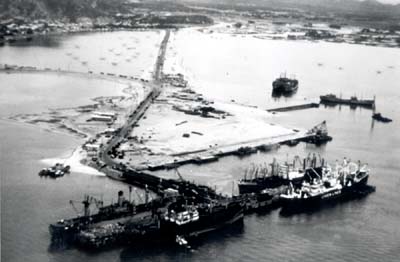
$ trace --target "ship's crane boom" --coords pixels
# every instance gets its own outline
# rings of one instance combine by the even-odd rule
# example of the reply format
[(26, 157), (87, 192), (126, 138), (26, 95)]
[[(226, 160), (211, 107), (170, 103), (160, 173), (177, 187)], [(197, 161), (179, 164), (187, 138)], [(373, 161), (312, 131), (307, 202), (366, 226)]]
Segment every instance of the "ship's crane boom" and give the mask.
[(88, 195), (85, 195), (83, 201), (71, 200), (69, 202), (76, 213), (80, 216), (82, 212), (79, 212), (78, 208), (76, 208), (75, 203), (79, 203), (83, 205), (83, 215), (85, 216), (89, 216), (90, 214), (90, 206), (93, 202), (99, 210), (103, 205), (103, 201), (95, 198)]
[(185, 181), (184, 180), (182, 176), (176, 167), (175, 171), (181, 181)]

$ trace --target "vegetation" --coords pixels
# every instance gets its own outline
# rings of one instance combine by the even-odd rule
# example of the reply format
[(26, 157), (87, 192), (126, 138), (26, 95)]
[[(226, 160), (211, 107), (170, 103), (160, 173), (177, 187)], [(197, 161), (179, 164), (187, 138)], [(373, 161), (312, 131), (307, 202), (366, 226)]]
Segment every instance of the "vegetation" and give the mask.
[(91, 17), (105, 15), (109, 14), (113, 12), (117, 12), (123, 8), (124, 0), (46, 0), (0, 0), (0, 15), (4, 18), (15, 17), (20, 16), (26, 18), (30, 18), (34, 19), (41, 18), (66, 18), (72, 20), (72, 21), (79, 17)]

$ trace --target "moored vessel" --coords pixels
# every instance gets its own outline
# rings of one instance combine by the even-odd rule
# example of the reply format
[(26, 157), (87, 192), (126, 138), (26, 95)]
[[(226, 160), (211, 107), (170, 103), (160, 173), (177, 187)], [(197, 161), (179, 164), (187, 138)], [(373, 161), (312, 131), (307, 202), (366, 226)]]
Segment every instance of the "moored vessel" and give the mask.
[[(124, 198), (123, 191), (118, 191), (118, 201), (109, 205), (104, 206), (102, 201), (88, 195), (85, 195), (84, 200), (80, 202), (83, 206), (83, 213), (74, 218), (68, 219), (62, 219), (49, 225), (49, 231), (51, 236), (52, 244), (57, 245), (71, 244), (76, 241), (80, 232), (94, 226), (95, 225), (102, 222), (127, 217), (143, 211), (147, 211), (151, 208), (146, 203), (144, 204), (135, 205), (133, 202), (129, 201)], [(90, 206), (94, 204), (98, 211), (92, 214)], [(75, 210), (78, 210), (75, 206), (75, 201), (70, 200), (70, 203)]]
[(273, 93), (290, 93), (296, 91), (298, 88), (298, 80), (293, 77), (294, 78), (289, 78), (284, 74), (281, 75), (281, 76), (274, 81), (272, 85), (273, 87)]
[(174, 200), (168, 203), (163, 207), (157, 208), (150, 211), (139, 213), (122, 219), (118, 219), (92, 226), (80, 231), (77, 236), (78, 244), (90, 248), (98, 248), (111, 245), (118, 243), (128, 244), (149, 243), (153, 244), (158, 242), (169, 243), (176, 243), (180, 245), (187, 245), (189, 240), (203, 234), (243, 221), (244, 202), (239, 198), (230, 198), (214, 199), (207, 202), (192, 202), (192, 198), (177, 196)]
[(188, 199), (182, 198), (169, 206), (167, 211), (162, 215), (163, 219), (161, 223), (161, 231), (165, 235), (171, 234), (176, 236), (177, 243), (181, 245), (187, 243), (187, 240), (205, 233), (220, 229), (224, 227), (243, 221), (244, 213), (244, 203), (241, 198), (230, 198), (214, 199), (207, 203), (195, 203), (189, 204), (187, 203)]
[(343, 200), (350, 199), (354, 197), (361, 196), (374, 190), (374, 188), (367, 185), (369, 174), (369, 170), (367, 165), (361, 165), (361, 162), (356, 163), (350, 162), (345, 158), (341, 165), (336, 164), (335, 168), (332, 168), (328, 165), (324, 165), (316, 178), (307, 177), (300, 186), (289, 185), (286, 193), (281, 194), (280, 198), (282, 207), (282, 212), (287, 213), (299, 212), (316, 208), (321, 207), (323, 204)]
[(64, 164), (58, 163), (57, 162), (54, 166), (47, 168), (42, 169), (38, 174), (40, 175), (38, 176), (48, 176), (54, 178), (61, 177), (70, 172), (70, 166), (68, 165), (64, 166)]
[(302, 160), (296, 155), (291, 163), (287, 161), (283, 163), (278, 163), (275, 158), (272, 163), (268, 165), (264, 164), (259, 166), (254, 165), (246, 170), (243, 178), (239, 180), (238, 186), (240, 194), (259, 193), (266, 189), (270, 189), (279, 188), (283, 186), (287, 186), (291, 183), (295, 185), (300, 184), (303, 180), (305, 175), (310, 176), (315, 176), (314, 171), (318, 173), (321, 171), (324, 160), (320, 156), (319, 158), (315, 155), (309, 155)]
[(324, 95), (320, 96), (320, 102), (323, 104), (332, 104), (330, 105), (342, 104), (349, 105), (354, 107), (359, 106), (370, 108), (374, 108), (375, 106), (375, 99), (359, 99), (355, 96), (351, 96), (350, 99), (345, 99), (337, 96), (333, 94), (326, 94), (328, 95)]
[(392, 122), (392, 119), (382, 116), (381, 113), (374, 113), (372, 116), (373, 119), (381, 122), (387, 123)]

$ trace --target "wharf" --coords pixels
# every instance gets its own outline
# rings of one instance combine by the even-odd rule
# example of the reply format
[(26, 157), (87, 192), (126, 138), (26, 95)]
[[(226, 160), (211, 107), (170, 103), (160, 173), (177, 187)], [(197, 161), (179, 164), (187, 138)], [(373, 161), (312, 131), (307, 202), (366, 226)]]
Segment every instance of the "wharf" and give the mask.
[(309, 141), (318, 134), (314, 133), (311, 133), (305, 130), (296, 130), (295, 133), (285, 135), (281, 135), (249, 141), (216, 147), (206, 149), (183, 152), (169, 156), (161, 157), (147, 162), (144, 164), (131, 167), (139, 171), (153, 171), (167, 169), (173, 169), (186, 164), (200, 164), (218, 161), (219, 158), (234, 155), (241, 157), (255, 153), (258, 151), (267, 151), (272, 149), (277, 146), (286, 144), (292, 141)]
[(319, 104), (317, 103), (311, 102), (313, 103), (308, 103), (299, 105), (289, 106), (277, 108), (271, 109), (266, 110), (269, 112), (283, 112), (299, 110), (311, 108), (318, 108), (319, 106)]

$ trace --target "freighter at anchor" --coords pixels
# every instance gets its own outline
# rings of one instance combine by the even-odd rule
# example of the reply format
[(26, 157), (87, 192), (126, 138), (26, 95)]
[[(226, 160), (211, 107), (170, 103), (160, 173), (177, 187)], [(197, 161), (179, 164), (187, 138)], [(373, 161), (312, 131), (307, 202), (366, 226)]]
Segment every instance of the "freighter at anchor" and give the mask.
[(362, 106), (360, 107), (374, 108), (375, 106), (375, 99), (359, 99), (355, 96), (351, 96), (350, 99), (344, 99), (333, 94), (326, 94), (328, 95), (324, 95), (320, 96), (320, 102), (323, 104), (329, 104), (333, 105), (340, 104), (350, 105), (351, 107)]
[(273, 93), (291, 93), (297, 90), (299, 84), (297, 79), (293, 78), (289, 78), (284, 74), (281, 75), (281, 76), (274, 81), (272, 85), (273, 87)]

